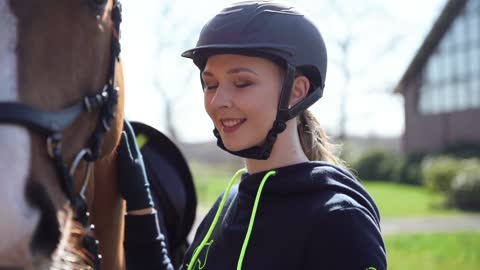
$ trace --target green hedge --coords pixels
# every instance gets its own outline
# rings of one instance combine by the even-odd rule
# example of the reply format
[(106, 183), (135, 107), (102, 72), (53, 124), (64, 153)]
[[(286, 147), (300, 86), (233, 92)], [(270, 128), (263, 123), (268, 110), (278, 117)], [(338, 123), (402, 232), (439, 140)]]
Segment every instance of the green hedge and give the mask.
[(465, 161), (463, 168), (458, 173), (453, 180), (449, 194), (449, 202), (455, 207), (466, 210), (480, 210), (480, 161), (476, 160)]
[(359, 157), (356, 161), (352, 162), (352, 168), (362, 180), (394, 182), (415, 185), (422, 185), (421, 162), (423, 158), (423, 155), (413, 155), (406, 157), (399, 155), (387, 150), (377, 149), (365, 153)]
[(457, 158), (461, 158), (466, 159), (476, 158), (480, 157), (480, 144), (479, 144), (456, 143), (447, 147), (439, 153), (436, 154), (439, 155), (444, 155), (453, 156)]
[(398, 166), (400, 161), (398, 157), (394, 154), (389, 151), (385, 150), (374, 150), (364, 154), (358, 159), (352, 163), (353, 170), (357, 172), (358, 177), (363, 180), (380, 181), (392, 181), (394, 173)]
[(421, 164), (423, 157), (422, 155), (412, 155), (405, 157), (399, 157), (398, 165), (394, 168), (393, 172), (392, 179), (395, 182), (406, 184), (419, 186), (423, 184), (422, 179)]
[(453, 179), (463, 166), (463, 160), (468, 157), (480, 157), (479, 146), (463, 145), (456, 145), (450, 147), (441, 153), (449, 153), (449, 155), (443, 155), (440, 153), (435, 153), (428, 155), (421, 153), (413, 154), (406, 156), (398, 155), (391, 151), (383, 149), (375, 149), (362, 154), (354, 161), (350, 163), (352, 169), (361, 180), (372, 181), (384, 181), (415, 185), (424, 185), (431, 191), (447, 193), (450, 189)]
[(462, 161), (449, 156), (442, 156), (434, 158), (429, 158), (425, 159), (422, 163), (422, 176), (424, 184), (429, 190), (436, 192), (448, 193), (450, 189), (453, 180), (457, 174), (462, 168)]

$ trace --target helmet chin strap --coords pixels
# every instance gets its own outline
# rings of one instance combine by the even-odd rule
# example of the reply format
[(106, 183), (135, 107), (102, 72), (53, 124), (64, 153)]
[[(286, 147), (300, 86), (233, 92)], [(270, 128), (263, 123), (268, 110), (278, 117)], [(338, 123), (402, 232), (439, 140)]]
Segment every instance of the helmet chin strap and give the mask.
[(277, 114), (272, 127), (268, 133), (263, 144), (259, 146), (255, 146), (245, 149), (237, 151), (231, 151), (226, 148), (217, 129), (216, 128), (212, 131), (217, 139), (217, 145), (222, 149), (234, 155), (245, 158), (260, 160), (267, 160), (270, 156), (275, 142), (279, 134), (287, 128), (286, 122), (296, 116), (291, 116), (288, 106), (291, 91), (295, 77), (295, 69), (293, 65), (287, 64), (286, 74), (284, 79), (279, 101)]

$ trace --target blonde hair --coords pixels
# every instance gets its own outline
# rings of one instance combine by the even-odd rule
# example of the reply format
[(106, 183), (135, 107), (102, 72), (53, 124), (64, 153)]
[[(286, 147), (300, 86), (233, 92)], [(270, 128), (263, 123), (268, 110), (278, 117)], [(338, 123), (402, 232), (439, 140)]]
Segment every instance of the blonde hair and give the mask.
[(319, 122), (313, 114), (308, 110), (306, 110), (297, 117), (298, 126), (297, 127), (301, 145), (304, 153), (310, 161), (326, 161), (338, 165), (344, 165), (343, 161), (335, 155), (339, 147), (329, 142), (329, 140), (323, 128), (321, 127)]

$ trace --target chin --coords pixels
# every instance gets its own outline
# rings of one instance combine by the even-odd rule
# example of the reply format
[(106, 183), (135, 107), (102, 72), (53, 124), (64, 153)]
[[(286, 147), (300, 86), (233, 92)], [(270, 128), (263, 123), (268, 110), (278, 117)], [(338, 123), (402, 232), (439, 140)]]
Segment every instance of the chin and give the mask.
[(237, 144), (233, 144), (223, 141), (225, 148), (229, 150), (230, 151), (234, 152), (235, 151), (240, 151), (248, 148), (250, 147), (244, 146), (244, 147)]
[(223, 137), (222, 138), (223, 143), (225, 147), (225, 148), (232, 152), (244, 150), (255, 146), (259, 146), (261, 144), (249, 143), (243, 141), (240, 143), (238, 139), (236, 140), (232, 139), (234, 138), (227, 139)]
[(239, 141), (233, 138), (229, 138), (224, 136), (221, 136), (221, 137), (224, 147), (230, 151), (238, 151), (244, 149), (238, 142)]

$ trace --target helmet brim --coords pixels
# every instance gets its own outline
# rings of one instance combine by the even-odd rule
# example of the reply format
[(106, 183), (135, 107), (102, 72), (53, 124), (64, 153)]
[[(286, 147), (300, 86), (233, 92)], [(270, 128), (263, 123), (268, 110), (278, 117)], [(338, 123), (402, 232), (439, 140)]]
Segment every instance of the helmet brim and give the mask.
[(218, 44), (199, 46), (188, 50), (182, 53), (181, 56), (187, 58), (194, 59), (198, 55), (203, 55), (213, 53), (240, 53), (249, 51), (253, 52), (257, 51), (271, 54), (276, 55), (279, 57), (292, 58), (291, 49), (287, 46), (282, 46), (268, 43), (262, 44), (254, 43), (256, 44)]

